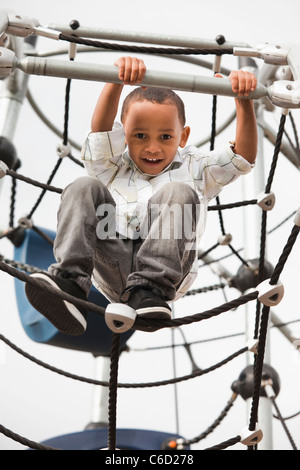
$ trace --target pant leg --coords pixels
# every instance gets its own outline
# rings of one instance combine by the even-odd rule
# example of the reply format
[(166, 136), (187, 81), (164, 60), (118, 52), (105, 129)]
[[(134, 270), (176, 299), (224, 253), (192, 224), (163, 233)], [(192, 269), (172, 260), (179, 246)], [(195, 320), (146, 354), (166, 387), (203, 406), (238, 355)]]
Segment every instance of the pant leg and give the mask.
[(85, 176), (77, 179), (65, 188), (63, 192), (60, 207), (58, 213), (58, 217), (57, 234), (54, 243), (54, 255), (57, 262), (49, 267), (49, 274), (66, 276), (74, 279), (83, 290), (88, 293), (91, 287), (91, 278), (94, 267), (95, 251), (97, 244), (97, 236), (96, 231), (99, 218), (97, 215), (97, 209), (100, 205), (105, 204), (114, 206), (114, 201), (106, 187), (96, 178)]
[[(128, 239), (119, 238), (115, 230), (115, 203), (107, 188), (96, 178), (85, 176), (76, 180), (66, 187), (62, 195), (61, 203), (58, 213), (57, 235), (54, 244), (54, 255), (57, 262), (48, 267), (50, 274), (70, 277), (88, 294), (92, 284), (91, 278), (93, 274), (98, 288), (112, 301), (119, 301), (120, 296), (126, 285), (128, 275), (134, 270), (136, 254), (140, 242)], [(103, 224), (98, 224), (104, 219), (109, 221), (109, 233), (103, 233)]]
[(167, 184), (149, 200), (147, 216), (142, 224), (141, 233), (143, 240), (136, 257), (136, 271), (131, 273), (128, 278), (127, 287), (146, 284), (159, 288), (167, 300), (174, 299), (176, 290), (190, 270), (196, 257), (196, 229), (199, 218), (200, 205), (198, 195), (191, 187), (184, 183), (172, 182)]

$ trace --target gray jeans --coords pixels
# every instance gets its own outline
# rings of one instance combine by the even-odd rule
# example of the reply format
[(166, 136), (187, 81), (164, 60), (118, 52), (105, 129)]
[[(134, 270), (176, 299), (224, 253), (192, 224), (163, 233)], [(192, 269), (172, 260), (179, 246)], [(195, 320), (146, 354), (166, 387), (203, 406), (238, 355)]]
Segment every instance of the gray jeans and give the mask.
[(98, 208), (102, 203), (115, 208), (115, 203), (108, 189), (96, 178), (85, 176), (79, 178), (65, 188), (58, 213), (57, 235), (54, 244), (54, 255), (57, 262), (49, 267), (50, 274), (73, 278), (82, 289), (88, 294), (92, 284), (91, 279), (93, 272), (99, 281), (101, 290), (112, 301), (118, 302), (121, 294), (125, 288), (140, 285), (152, 286), (160, 289), (167, 300), (174, 299), (176, 290), (190, 270), (195, 258), (196, 227), (200, 208), (198, 196), (192, 188), (185, 183), (169, 182), (148, 200), (147, 214), (141, 226), (140, 235), (134, 240), (117, 236), (99, 239), (97, 235), (97, 226), (101, 218), (96, 213)]

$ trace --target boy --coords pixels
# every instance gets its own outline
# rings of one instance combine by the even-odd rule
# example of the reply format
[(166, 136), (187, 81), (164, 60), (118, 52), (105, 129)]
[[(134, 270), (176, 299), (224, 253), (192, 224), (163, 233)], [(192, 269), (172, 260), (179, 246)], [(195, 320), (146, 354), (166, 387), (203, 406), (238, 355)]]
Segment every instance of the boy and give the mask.
[[(195, 148), (186, 146), (191, 129), (186, 125), (183, 101), (172, 91), (166, 89), (138, 87), (124, 100), (121, 118), (122, 125), (114, 123), (124, 84), (135, 85), (142, 83), (146, 70), (143, 60), (124, 56), (114, 63), (119, 69), (120, 84), (107, 83), (102, 90), (93, 114), (91, 130), (82, 150), (82, 156), (89, 176), (79, 178), (64, 189), (58, 216), (58, 228), (54, 248), (56, 263), (49, 267), (49, 274), (38, 273), (33, 276), (80, 299), (86, 299), (93, 282), (111, 302), (123, 301), (140, 315), (150, 320), (147, 331), (152, 331), (150, 319), (170, 319), (171, 313), (170, 302), (179, 298), (188, 290), (197, 273), (197, 245), (204, 230), (208, 202), (220, 192), (223, 186), (236, 179), (239, 175), (248, 173), (254, 165), (257, 149), (257, 131), (253, 102), (243, 98), (256, 88), (255, 75), (243, 71), (233, 72), (229, 75), (233, 91), (239, 94), (236, 99), (237, 125), (235, 143), (205, 155)], [(30, 303), (55, 325), (62, 332), (73, 335), (82, 334), (86, 328), (86, 311), (27, 283), (26, 293)]]

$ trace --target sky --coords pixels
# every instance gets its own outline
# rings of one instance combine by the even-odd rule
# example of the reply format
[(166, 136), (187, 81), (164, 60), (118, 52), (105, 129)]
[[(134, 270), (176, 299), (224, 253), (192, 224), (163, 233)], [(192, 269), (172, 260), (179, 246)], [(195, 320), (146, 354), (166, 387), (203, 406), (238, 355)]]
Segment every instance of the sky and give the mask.
[[(195, 0), (164, 2), (154, 0), (146, 6), (135, 0), (126, 2), (66, 1), (39, 2), (35, 0), (2, 0), (1, 9), (36, 18), (43, 26), (51, 23), (68, 24), (75, 18), (83, 25), (115, 30), (136, 31), (212, 39), (222, 33), (229, 42), (243, 42), (253, 46), (266, 42), (278, 45), (299, 44), (298, 25), (300, 6), (296, 0), (286, 0), (281, 8), (269, 0), (262, 2), (253, 0), (247, 10), (239, 1)], [(94, 391), (94, 386), (65, 378), (37, 366), (0, 342), (0, 369), (1, 379), (0, 424), (20, 435), (37, 442), (56, 436), (82, 431), (91, 420)], [(119, 389), (118, 394), (117, 424), (119, 428), (147, 429), (180, 434), (188, 440), (203, 432), (217, 417), (231, 396), (231, 386), (246, 365), (246, 358), (245, 354), (217, 371), (179, 384), (145, 389)], [(254, 316), (252, 304), (248, 313), (243, 310), (228, 312), (213, 319), (183, 327), (182, 332), (165, 330), (150, 334), (136, 331), (128, 342), (129, 351), (120, 356), (119, 381), (123, 383), (151, 382), (189, 374), (193, 365), (183, 347), (171, 348), (172, 340), (181, 345), (184, 336), (188, 342), (200, 342), (190, 348), (199, 368), (207, 368), (245, 346), (245, 335), (217, 341), (204, 341), (212, 338), (245, 332), (246, 316), (252, 325)], [(20, 323), (15, 296), (13, 278), (0, 271), (1, 300), (0, 333), (26, 352), (60, 369), (86, 377), (95, 377), (95, 359), (91, 354), (38, 344), (28, 338)], [(16, 124), (14, 143), (22, 163), (21, 173), (39, 181), (46, 181), (57, 160), (56, 147), (61, 141), (36, 115), (25, 99)], [(300, 357), (294, 346), (275, 328), (269, 330), (268, 360), (281, 377), (281, 389), (276, 401), (283, 417), (300, 411), (299, 395), (300, 387), (299, 371)], [(273, 189), (277, 203), (268, 216), (268, 229), (272, 228), (299, 207), (299, 171), (280, 153)], [(69, 136), (81, 146), (89, 129), (93, 108), (103, 84), (72, 80), (69, 125)], [(29, 80), (29, 91), (49, 120), (62, 130), (64, 121), (65, 79), (32, 76)], [(251, 208), (246, 208), (247, 214), (241, 209), (226, 212), (224, 219), (235, 248), (246, 246), (249, 257), (258, 257), (258, 240), (260, 226)], [(262, 181), (266, 181), (273, 154), (273, 147), (265, 139), (260, 146), (259, 155), (263, 162), (253, 173), (225, 189), (221, 196), (221, 203), (256, 198)], [(299, 320), (299, 270), (300, 243), (298, 239), (282, 275), (285, 291), (284, 299), (274, 310), (283, 323)], [(211, 125), (211, 96), (181, 92), (186, 104), (187, 118), (192, 130), (189, 144), (209, 136)], [(200, 450), (235, 436), (248, 424), (248, 406), (239, 396), (222, 425), (203, 441), (192, 447)], [(220, 290), (184, 298), (174, 305), (174, 317), (194, 314), (224, 303), (224, 295)], [(48, 194), (34, 216), (35, 225), (55, 230), (59, 196)], [(268, 260), (275, 266), (294, 223), (292, 219), (268, 237), (267, 252)], [(190, 64), (148, 56), (144, 59), (150, 69), (206, 74), (211, 72)], [(25, 215), (35, 202), (39, 191), (20, 182), (17, 192), (16, 218)], [(275, 450), (290, 450), (291, 446), (280, 423), (274, 419), (268, 437)], [(10, 201), (10, 180), (5, 176), (0, 192), (1, 231), (8, 226)], [(67, 160), (53, 182), (56, 187), (63, 187), (84, 172)], [(216, 213), (210, 212), (202, 246), (204, 250), (210, 247), (221, 233)], [(119, 53), (83, 54), (75, 60), (111, 65)], [(217, 124), (222, 124), (234, 109), (233, 99), (223, 97), (218, 100)], [(201, 268), (194, 288), (220, 283), (219, 277), (207, 268)], [(0, 450), (23, 450), (24, 446), (0, 434)], [(53, 40), (38, 38), (37, 48), (42, 51), (56, 50), (63, 45)], [(264, 112), (264, 118), (277, 133), (281, 110), (277, 109), (273, 112)], [(300, 446), (299, 421), (297, 417), (286, 422), (296, 444)], [(233, 256), (224, 261), (224, 266), (232, 273), (236, 273), (242, 263)], [(234, 126), (230, 126), (216, 139), (216, 146), (234, 137)], [(14, 253), (10, 242), (1, 240), (0, 254), (11, 259)], [(221, 65), (237, 69), (237, 58), (224, 57)], [(227, 288), (226, 299), (234, 299), (240, 295), (238, 290)], [(213, 255), (216, 259), (229, 253), (227, 247), (220, 247)], [(290, 325), (295, 338), (300, 338), (299, 323)], [(292, 111), (296, 126), (300, 124), (299, 109)], [(248, 220), (251, 226), (245, 237), (242, 220)], [(240, 443), (231, 450), (244, 450)], [(258, 68), (263, 67), (263, 61), (257, 60)], [(60, 60), (68, 60), (67, 56), (60, 56)], [(79, 152), (74, 148), (74, 157)]]

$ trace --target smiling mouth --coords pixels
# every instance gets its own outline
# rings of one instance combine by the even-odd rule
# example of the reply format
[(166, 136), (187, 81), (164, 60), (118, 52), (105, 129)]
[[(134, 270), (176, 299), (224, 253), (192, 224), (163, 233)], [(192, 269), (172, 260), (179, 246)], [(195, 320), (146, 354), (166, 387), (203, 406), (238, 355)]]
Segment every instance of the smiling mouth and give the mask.
[(162, 159), (156, 158), (144, 158), (143, 160), (149, 163), (157, 163), (162, 161)]

